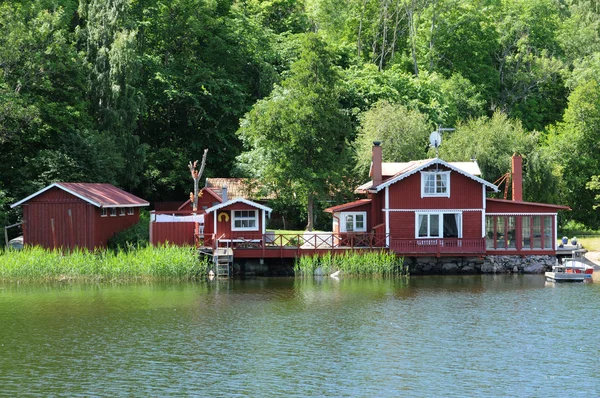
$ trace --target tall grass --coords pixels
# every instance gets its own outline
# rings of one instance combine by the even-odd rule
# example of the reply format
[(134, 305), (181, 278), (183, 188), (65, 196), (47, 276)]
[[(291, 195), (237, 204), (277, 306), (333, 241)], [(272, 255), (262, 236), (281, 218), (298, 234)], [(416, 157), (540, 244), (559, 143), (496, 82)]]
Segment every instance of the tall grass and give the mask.
[(30, 247), (19, 251), (9, 250), (0, 253), (0, 280), (54, 280), (73, 279), (84, 280), (147, 279), (162, 279), (191, 280), (205, 277), (211, 264), (208, 258), (200, 259), (196, 251), (190, 247), (162, 246), (158, 247), (149, 246), (126, 250), (90, 252), (86, 250), (76, 250), (72, 252), (64, 252), (60, 250), (49, 250), (38, 247)]
[(403, 258), (397, 257), (395, 254), (385, 250), (379, 251), (347, 251), (340, 253), (334, 253), (328, 252), (322, 255), (303, 256), (297, 259), (294, 268), (296, 274), (307, 275), (314, 275), (316, 270), (320, 268), (320, 274), (327, 275), (331, 274), (339, 270), (344, 274), (349, 275), (406, 275), (407, 271), (404, 266)]

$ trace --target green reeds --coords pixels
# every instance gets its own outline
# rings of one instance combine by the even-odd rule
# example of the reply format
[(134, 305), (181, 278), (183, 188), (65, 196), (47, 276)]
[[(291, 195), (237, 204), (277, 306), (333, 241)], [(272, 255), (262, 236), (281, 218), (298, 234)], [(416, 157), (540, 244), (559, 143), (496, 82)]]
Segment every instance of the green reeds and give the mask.
[(0, 280), (67, 280), (71, 279), (82, 280), (153, 279), (193, 280), (206, 276), (210, 265), (209, 258), (199, 258), (197, 253), (192, 247), (160, 246), (148, 246), (135, 249), (112, 251), (100, 251), (94, 252), (78, 249), (73, 251), (49, 250), (38, 247), (30, 247), (19, 251), (9, 250), (0, 253)]
[(329, 275), (339, 270), (346, 275), (406, 275), (407, 272), (404, 266), (403, 258), (398, 257), (394, 254), (386, 250), (378, 251), (348, 251), (332, 254), (330, 251), (322, 255), (303, 256), (297, 259), (294, 268), (296, 274), (315, 276), (315, 273), (322, 275)]

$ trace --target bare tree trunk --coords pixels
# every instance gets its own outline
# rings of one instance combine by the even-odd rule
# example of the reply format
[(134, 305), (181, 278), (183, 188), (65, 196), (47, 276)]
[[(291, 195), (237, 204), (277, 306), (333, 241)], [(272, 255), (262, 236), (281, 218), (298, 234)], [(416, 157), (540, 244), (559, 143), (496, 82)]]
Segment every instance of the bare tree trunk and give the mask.
[(314, 228), (313, 222), (314, 204), (314, 197), (312, 193), (308, 193), (308, 202), (307, 206), (308, 214), (308, 220), (306, 228), (307, 231), (311, 231), (312, 232)]
[(194, 192), (190, 194), (190, 199), (192, 202), (193, 207), (193, 211), (197, 211), (198, 198), (199, 188), (199, 181), (203, 173), (205, 167), (208, 149), (205, 149), (202, 158), (201, 167), (199, 171), (196, 170), (197, 164), (197, 160), (193, 163), (189, 161), (188, 167), (191, 173), (194, 183)]
[(429, 54), (430, 62), (429, 69), (431, 73), (434, 69), (434, 40), (435, 24), (436, 20), (437, 12), (436, 13), (437, 0), (433, 2), (433, 13), (431, 22), (430, 33)]
[(391, 47), (391, 54), (390, 58), (393, 62), (394, 57), (397, 38), (398, 29), (400, 21), (400, 0), (397, 0), (395, 10), (395, 22), (393, 36)]
[(409, 26), (409, 33), (411, 44), (411, 50), (414, 70), (415, 76), (419, 76), (419, 71), (417, 62), (416, 49), (416, 30), (414, 24), (414, 16), (415, 0), (412, 0), (410, 5), (411, 6), (407, 5), (407, 15)]
[(388, 7), (388, 0), (383, 0), (384, 6), (383, 4), (382, 19), (383, 28), (382, 38), (381, 53), (379, 63), (379, 70), (383, 70), (383, 66), (384, 62), (386, 46), (387, 32)]
[(357, 44), (357, 55), (359, 59), (361, 55), (362, 44), (361, 40), (362, 28), (363, 20), (366, 7), (368, 0), (364, 0), (362, 6), (361, 14), (360, 17), (358, 33)]

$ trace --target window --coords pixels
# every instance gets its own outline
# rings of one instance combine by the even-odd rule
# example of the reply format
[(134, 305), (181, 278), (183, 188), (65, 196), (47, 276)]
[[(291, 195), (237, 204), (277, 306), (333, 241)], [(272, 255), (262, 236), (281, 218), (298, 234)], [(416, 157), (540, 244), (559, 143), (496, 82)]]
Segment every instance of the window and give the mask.
[(131, 207), (127, 209), (127, 214), (130, 215), (134, 215), (134, 208)]
[(110, 216), (112, 217), (117, 215), (117, 209), (115, 208), (111, 208), (110, 211)]
[(521, 221), (522, 225), (522, 248), (530, 249), (532, 244), (531, 235), (531, 227), (530, 225), (531, 221), (531, 217), (527, 216), (523, 216)]
[(125, 216), (126, 212), (125, 213), (125, 208), (119, 208), (119, 215), (121, 216)]
[(255, 210), (233, 210), (232, 227), (232, 231), (258, 231), (258, 212)]
[(101, 217), (107, 217), (108, 213), (107, 214), (107, 210), (106, 208), (102, 208), (101, 211)]
[(462, 213), (416, 213), (416, 236), (420, 238), (458, 238), (462, 237)]
[(450, 197), (450, 171), (444, 171), (442, 172), (421, 172), (421, 197)]
[(341, 228), (340, 232), (366, 232), (366, 212), (342, 212), (340, 217), (341, 221)]
[(553, 225), (552, 227), (553, 222), (552, 218), (548, 216), (542, 218), (544, 218), (544, 248), (547, 249), (552, 249), (553, 247)]

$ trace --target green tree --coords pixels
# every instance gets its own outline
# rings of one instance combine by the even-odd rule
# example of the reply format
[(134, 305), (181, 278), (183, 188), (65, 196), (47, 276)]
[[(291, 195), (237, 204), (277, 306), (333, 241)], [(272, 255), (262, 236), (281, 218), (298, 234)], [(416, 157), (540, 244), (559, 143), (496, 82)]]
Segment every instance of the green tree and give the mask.
[(374, 141), (381, 141), (383, 160), (389, 162), (403, 162), (425, 158), (427, 154), (428, 140), (432, 127), (428, 120), (427, 116), (416, 110), (411, 110), (402, 105), (392, 104), (386, 101), (380, 101), (362, 115), (359, 133), (354, 144), (356, 155), (356, 169), (363, 177), (367, 177), (371, 161), (371, 148)]
[(289, 77), (267, 99), (258, 101), (242, 122), (238, 133), (250, 151), (240, 159), (246, 162), (248, 168), (265, 182), (279, 188), (279, 193), (284, 197), (294, 197), (307, 205), (307, 230), (313, 230), (315, 197), (328, 197), (342, 178), (346, 169), (349, 154), (348, 137), (351, 130), (348, 116), (341, 110), (337, 88), (338, 76), (325, 45), (315, 34), (306, 34), (299, 60), (293, 64)]
[(576, 87), (569, 97), (569, 104), (564, 116), (564, 120), (549, 129), (548, 144), (548, 150), (555, 160), (555, 173), (561, 178), (562, 182), (560, 191), (561, 199), (573, 209), (572, 215), (574, 219), (592, 228), (598, 228), (600, 224), (600, 215), (593, 207), (595, 203), (594, 192), (585, 186), (594, 188), (595, 181), (593, 176), (600, 175), (600, 159), (597, 155), (600, 150), (600, 86), (596, 80), (591, 80)]
[(439, 150), (441, 158), (450, 161), (468, 161), (475, 157), (479, 165), (484, 179), (492, 182), (511, 170), (511, 156), (516, 153), (523, 156), (523, 196), (525, 200), (552, 203), (556, 202), (557, 179), (552, 173), (552, 169), (549, 165), (550, 157), (544, 152), (539, 149), (540, 134), (526, 131), (517, 119), (509, 119), (507, 115), (497, 111), (491, 118), (483, 117), (466, 121), (458, 124), (454, 132), (445, 134), (443, 142)]

